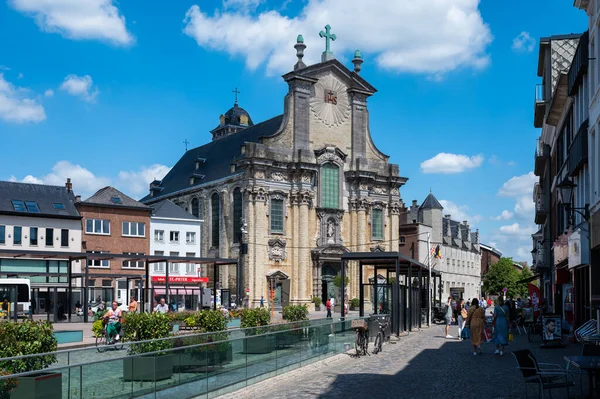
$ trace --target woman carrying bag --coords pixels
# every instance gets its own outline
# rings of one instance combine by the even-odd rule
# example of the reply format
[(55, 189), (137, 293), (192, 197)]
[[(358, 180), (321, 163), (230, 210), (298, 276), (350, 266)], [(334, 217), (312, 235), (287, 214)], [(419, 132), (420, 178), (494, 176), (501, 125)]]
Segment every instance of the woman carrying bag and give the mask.
[(481, 349), (481, 345), (483, 338), (483, 331), (485, 323), (485, 311), (479, 306), (479, 302), (477, 298), (474, 298), (468, 311), (466, 323), (467, 328), (469, 328), (473, 349), (473, 355), (482, 354)]

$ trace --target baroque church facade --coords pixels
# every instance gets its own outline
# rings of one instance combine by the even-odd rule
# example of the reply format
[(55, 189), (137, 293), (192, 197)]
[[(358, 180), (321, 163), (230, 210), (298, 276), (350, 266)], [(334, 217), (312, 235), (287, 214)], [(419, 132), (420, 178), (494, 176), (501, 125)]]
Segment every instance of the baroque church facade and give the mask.
[[(394, 251), (398, 249), (400, 215), (404, 208), (398, 189), (408, 180), (399, 175), (399, 167), (375, 146), (371, 136), (367, 99), (377, 91), (360, 74), (362, 59), (359, 51), (355, 52), (352, 71), (338, 61), (329, 50), (329, 37), (320, 63), (308, 66), (302, 60), (306, 48), (301, 35), (295, 46), (298, 60), (292, 71), (282, 76), (290, 89), (284, 99), (284, 114), (256, 124), (238, 102), (220, 117), (218, 126), (212, 130), (212, 141), (202, 146), (188, 150), (163, 179), (151, 183), (150, 192), (142, 201), (148, 205), (168, 198), (204, 221), (202, 225), (202, 256), (241, 259), (244, 302), (247, 306), (258, 306), (261, 297), (269, 298), (269, 289), (275, 288), (275, 306), (310, 303), (312, 297), (336, 297), (339, 303), (338, 289), (334, 282), (341, 269), (341, 257), (345, 252), (370, 251)], [(358, 266), (350, 262), (346, 274), (349, 278), (347, 300), (358, 296)], [(219, 271), (223, 287), (233, 288), (236, 283), (236, 268)], [(363, 277), (366, 282), (374, 273), (366, 269)]]

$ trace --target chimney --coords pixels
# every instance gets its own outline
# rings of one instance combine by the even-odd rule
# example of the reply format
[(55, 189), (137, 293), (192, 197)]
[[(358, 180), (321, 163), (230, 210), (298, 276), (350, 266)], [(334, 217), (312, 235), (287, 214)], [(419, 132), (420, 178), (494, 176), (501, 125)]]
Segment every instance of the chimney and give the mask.
[(417, 200), (412, 200), (412, 206), (417, 206)]
[(65, 186), (66, 187), (68, 192), (71, 192), (72, 190), (72, 185), (71, 180), (72, 179), (68, 178), (67, 179)]
[(81, 195), (76, 195), (75, 198), (75, 202), (77, 203), (81, 202)]
[(451, 215), (449, 214), (443, 216), (446, 217), (444, 218), (451, 219)]

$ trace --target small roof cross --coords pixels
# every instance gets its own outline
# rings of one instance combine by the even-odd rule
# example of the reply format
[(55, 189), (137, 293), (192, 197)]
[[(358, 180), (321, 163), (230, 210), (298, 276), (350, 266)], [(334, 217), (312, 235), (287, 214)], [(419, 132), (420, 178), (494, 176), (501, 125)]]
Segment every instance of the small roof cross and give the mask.
[(238, 90), (237, 86), (232, 92), (235, 93), (235, 103), (233, 104), (238, 105), (238, 94), (242, 93)]
[(190, 144), (190, 143), (186, 138), (183, 143), (185, 144), (186, 153), (188, 150), (188, 144)]
[(326, 53), (330, 53), (330, 42), (336, 40), (336, 35), (330, 32), (331, 28), (329, 24), (325, 26), (325, 31), (321, 31), (318, 35), (322, 38), (324, 37), (326, 40)]

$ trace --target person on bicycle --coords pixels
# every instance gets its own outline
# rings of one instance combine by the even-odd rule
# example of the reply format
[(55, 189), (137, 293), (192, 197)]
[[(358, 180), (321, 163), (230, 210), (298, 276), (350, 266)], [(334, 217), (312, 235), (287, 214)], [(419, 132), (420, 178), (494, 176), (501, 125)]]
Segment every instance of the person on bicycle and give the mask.
[(112, 308), (107, 311), (103, 318), (108, 321), (107, 327), (107, 332), (109, 340), (113, 342), (120, 340), (119, 332), (121, 328), (122, 314), (121, 310), (118, 309), (118, 305), (116, 301), (112, 301)]

